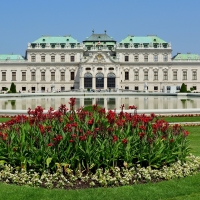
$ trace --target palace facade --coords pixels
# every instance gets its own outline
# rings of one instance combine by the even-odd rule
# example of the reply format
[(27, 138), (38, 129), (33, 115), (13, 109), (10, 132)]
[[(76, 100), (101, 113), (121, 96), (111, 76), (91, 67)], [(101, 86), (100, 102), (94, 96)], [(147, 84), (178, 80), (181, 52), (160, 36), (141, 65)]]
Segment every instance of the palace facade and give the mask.
[(190, 53), (184, 54), (179, 53), (173, 57), (171, 44), (154, 35), (150, 35), (142, 37), (129, 35), (120, 42), (107, 35), (106, 31), (102, 34), (96, 34), (93, 32), (91, 36), (87, 38), (81, 43), (76, 40), (70, 35), (59, 37), (43, 36), (29, 44), (28, 45), (25, 56), (17, 55), (8, 55), (4, 54), (0, 55), (0, 90), (5, 91), (7, 87), (9, 89), (12, 82), (15, 83), (17, 91), (24, 92), (40, 92), (67, 91), (73, 89), (99, 89), (103, 90), (107, 89), (116, 90), (124, 89), (134, 91), (144, 91), (145, 87), (148, 91), (159, 92), (169, 92), (173, 86), (178, 92), (182, 83), (186, 84), (189, 91), (192, 88), (200, 92), (200, 55)]

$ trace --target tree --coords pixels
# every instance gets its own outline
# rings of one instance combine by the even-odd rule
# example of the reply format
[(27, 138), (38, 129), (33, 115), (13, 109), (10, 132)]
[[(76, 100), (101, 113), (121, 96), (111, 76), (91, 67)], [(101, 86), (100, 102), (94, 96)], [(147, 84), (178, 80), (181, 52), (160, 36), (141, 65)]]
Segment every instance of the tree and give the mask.
[(187, 88), (185, 84), (183, 82), (181, 86), (180, 92), (185, 93), (187, 92)]
[(10, 93), (16, 93), (16, 85), (13, 83), (11, 83), (10, 89)]

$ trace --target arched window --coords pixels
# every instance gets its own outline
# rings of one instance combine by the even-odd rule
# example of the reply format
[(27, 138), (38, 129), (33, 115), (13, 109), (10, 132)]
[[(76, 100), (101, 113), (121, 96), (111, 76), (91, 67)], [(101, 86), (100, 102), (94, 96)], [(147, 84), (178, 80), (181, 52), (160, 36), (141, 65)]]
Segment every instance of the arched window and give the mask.
[(97, 73), (96, 76), (96, 88), (104, 88), (104, 77), (103, 73)]
[(107, 78), (107, 87), (110, 88), (115, 88), (115, 83), (116, 75), (115, 74), (111, 72), (112, 73), (108, 73)]
[(90, 73), (85, 73), (84, 76), (84, 88), (92, 88), (92, 74)]

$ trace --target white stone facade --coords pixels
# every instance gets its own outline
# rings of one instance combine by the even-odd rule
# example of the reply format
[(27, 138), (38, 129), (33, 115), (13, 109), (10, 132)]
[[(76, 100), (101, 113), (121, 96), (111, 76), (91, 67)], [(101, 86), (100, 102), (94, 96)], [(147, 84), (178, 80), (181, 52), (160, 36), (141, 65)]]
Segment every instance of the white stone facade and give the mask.
[[(84, 44), (79, 44), (72, 47), (70, 46), (61, 47), (61, 45), (56, 45), (52, 48), (50, 45), (43, 48), (39, 45), (33, 48), (29, 43), (26, 53), (26, 58), (23, 60), (0, 60), (0, 77), (1, 83), (0, 88), (2, 91), (6, 87), (9, 89), (12, 82), (16, 84), (17, 91), (24, 92), (41, 92), (64, 91), (74, 89), (79, 89), (83, 90), (88, 88), (95, 89), (110, 89), (114, 90), (123, 89), (127, 89), (135, 91), (143, 91), (145, 90), (144, 86), (146, 83), (148, 92), (157, 92), (164, 91), (164, 88), (171, 86), (178, 86), (180, 87), (183, 82), (187, 85), (188, 91), (192, 86), (195, 90), (200, 91), (200, 59), (192, 60), (172, 60), (172, 49), (170, 44), (164, 48), (161, 45), (156, 48), (150, 47), (146, 48), (142, 45), (136, 48), (134, 46), (126, 47), (117, 43), (111, 51), (107, 48), (95, 46), (89, 50), (87, 55), (85, 56), (86, 49)], [(115, 56), (111, 56), (111, 52), (115, 52)], [(91, 81), (92, 85), (91, 87), (87, 87), (90, 82)], [(99, 85), (96, 84), (99, 78)], [(107, 83), (111, 81), (110, 85)]]

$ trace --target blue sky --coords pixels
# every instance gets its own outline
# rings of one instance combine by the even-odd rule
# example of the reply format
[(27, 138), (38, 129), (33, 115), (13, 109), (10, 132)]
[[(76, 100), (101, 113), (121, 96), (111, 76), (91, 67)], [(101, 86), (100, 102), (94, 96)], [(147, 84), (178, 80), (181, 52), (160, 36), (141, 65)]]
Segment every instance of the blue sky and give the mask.
[(11, 53), (25, 55), (28, 42), (32, 42), (43, 35), (60, 36), (71, 34), (76, 39), (81, 42), (87, 37), (91, 35), (93, 28), (96, 33), (104, 33), (104, 30), (107, 30), (107, 34), (119, 42), (128, 35), (143, 36), (153, 34), (172, 44), (173, 56), (178, 52), (185, 53), (189, 52), (192, 53), (200, 54), (200, 26), (199, 22), (200, 16), (200, 0), (17, 0), (0, 0), (0, 17), (1, 21), (0, 26), (0, 54), (9, 54)]

